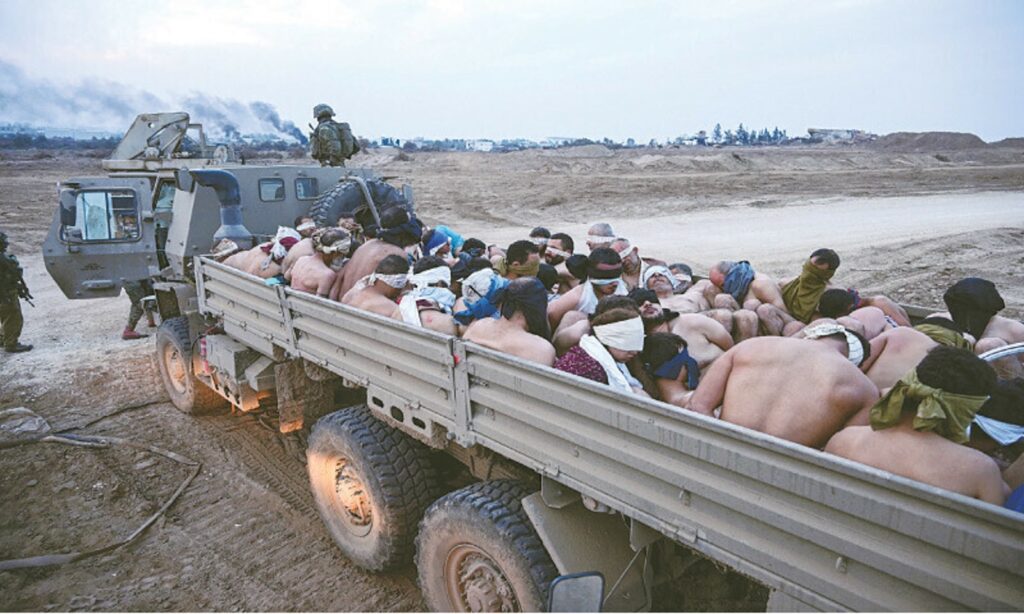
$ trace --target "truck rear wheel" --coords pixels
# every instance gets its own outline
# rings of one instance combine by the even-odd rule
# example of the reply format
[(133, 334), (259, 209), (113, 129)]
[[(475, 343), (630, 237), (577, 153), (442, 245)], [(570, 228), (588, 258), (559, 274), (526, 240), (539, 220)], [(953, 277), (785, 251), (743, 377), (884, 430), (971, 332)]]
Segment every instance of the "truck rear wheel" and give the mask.
[(325, 416), (316, 423), (310, 436), (307, 451), (307, 466), (314, 498), (323, 521), (342, 552), (355, 563), (368, 570), (379, 571), (410, 562), (412, 555), (414, 538), (422, 514), (438, 492), (436, 472), (426, 447), (373, 417), (364, 406), (355, 406)]
[(420, 586), (429, 610), (441, 612), (528, 612), (545, 610), (549, 585), (557, 575), (556, 569), (521, 505), (521, 499), (531, 493), (520, 482), (497, 480), (474, 484), (453, 492), (435, 502), (426, 512), (417, 539), (416, 563)]
[(225, 408), (228, 402), (197, 378), (193, 373), (192, 344), (187, 317), (175, 317), (162, 322), (156, 333), (156, 358), (162, 382), (175, 407), (187, 414), (204, 414)]

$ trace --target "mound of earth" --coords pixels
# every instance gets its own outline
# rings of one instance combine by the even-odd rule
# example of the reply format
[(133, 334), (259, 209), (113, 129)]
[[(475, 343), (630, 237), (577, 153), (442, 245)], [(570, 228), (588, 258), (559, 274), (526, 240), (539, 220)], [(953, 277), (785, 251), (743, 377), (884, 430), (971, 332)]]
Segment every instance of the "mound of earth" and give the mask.
[(1013, 137), (1007, 138), (989, 144), (991, 147), (1008, 148), (1017, 148), (1024, 149), (1024, 137)]
[(598, 144), (592, 144), (551, 150), (551, 153), (560, 157), (596, 158), (607, 157), (611, 157), (615, 155), (613, 151), (604, 145)]
[(872, 144), (873, 148), (892, 151), (945, 151), (984, 148), (987, 144), (979, 137), (971, 133), (943, 132), (925, 132), (921, 133), (907, 132), (897, 132), (880, 137)]

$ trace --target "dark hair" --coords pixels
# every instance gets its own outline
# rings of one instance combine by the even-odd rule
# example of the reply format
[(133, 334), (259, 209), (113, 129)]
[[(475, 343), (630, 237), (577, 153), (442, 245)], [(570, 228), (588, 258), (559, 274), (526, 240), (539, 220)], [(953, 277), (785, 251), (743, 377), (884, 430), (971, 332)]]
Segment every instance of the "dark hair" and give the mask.
[(978, 414), (1007, 423), (1019, 425), (1024, 425), (1024, 377), (1005, 380), (999, 379), (991, 393), (990, 399), (979, 409)]
[(830, 318), (835, 318), (847, 315), (851, 312), (854, 307), (854, 297), (851, 291), (835, 288), (825, 291), (819, 300), (818, 311), (822, 316)]
[(996, 384), (996, 374), (990, 365), (967, 350), (940, 345), (928, 352), (924, 359), (916, 366), (917, 378), (925, 385), (955, 394), (981, 396), (990, 394)]
[(641, 353), (641, 360), (652, 371), (656, 370), (666, 362), (674, 357), (681, 351), (687, 348), (687, 343), (681, 336), (671, 333), (660, 332), (649, 334), (645, 337), (643, 349)]
[(558, 276), (556, 268), (549, 264), (542, 262), (538, 271), (537, 277), (544, 286), (549, 293), (558, 281)]
[(386, 228), (392, 228), (408, 222), (410, 218), (408, 211), (404, 208), (400, 206), (391, 206), (379, 213), (381, 227)]
[(672, 273), (681, 273), (692, 277), (693, 275), (692, 269), (689, 265), (682, 263), (674, 263), (667, 266)]
[(480, 250), (478, 255), (483, 254), (486, 250), (486, 244), (478, 238), (470, 238), (465, 240), (461, 247), (461, 253), (468, 253), (472, 250)]
[(575, 254), (566, 259), (565, 264), (567, 269), (571, 275), (582, 282), (588, 280), (588, 274), (587, 270), (588, 264), (588, 257), (581, 254)]
[(373, 272), (384, 275), (394, 275), (408, 272), (409, 268), (408, 260), (402, 256), (393, 254), (385, 257), (377, 266)]
[(301, 225), (304, 219), (308, 219), (312, 220), (313, 218), (308, 215), (300, 215), (295, 218), (293, 223), (293, 227), (297, 227)]
[(595, 308), (595, 312), (590, 317), (591, 320), (597, 316), (613, 309), (630, 310), (639, 315), (639, 309), (635, 302), (627, 296), (617, 295), (611, 295), (600, 299)]
[(628, 308), (616, 307), (600, 313), (596, 313), (591, 320), (591, 326), (597, 326), (629, 320), (640, 316), (638, 312), (635, 308), (630, 309)]
[(449, 266), (442, 258), (435, 256), (424, 256), (415, 262), (413, 269), (413, 273), (416, 274), (436, 268)]
[(509, 319), (516, 313), (522, 313), (526, 320), (528, 331), (545, 339), (550, 339), (551, 333), (547, 315), (547, 291), (539, 280), (534, 277), (523, 277), (511, 281), (501, 292), (498, 298), (502, 317)]
[(532, 238), (545, 238), (547, 239), (551, 238), (551, 234), (549, 230), (543, 227), (536, 227), (530, 232), (529, 237)]
[(506, 252), (506, 261), (510, 264), (515, 262), (520, 263), (526, 263), (530, 254), (539, 254), (539, 249), (537, 245), (528, 240), (519, 240), (510, 244)]
[(820, 248), (811, 253), (810, 259), (817, 259), (829, 265), (829, 268), (834, 271), (840, 267), (840, 259), (838, 254), (834, 250), (826, 248)]
[[(613, 249), (605, 247), (598, 247), (591, 251), (588, 257), (588, 261), (587, 274), (589, 278), (610, 279), (621, 275), (622, 260), (618, 253)], [(618, 266), (618, 272), (613, 271)]]
[(638, 307), (642, 306), (644, 302), (649, 302), (653, 304), (661, 304), (655, 292), (642, 287), (638, 287), (629, 291), (627, 295)]
[(563, 250), (572, 253), (574, 250), (574, 241), (568, 234), (559, 232), (557, 233), (553, 233), (548, 240), (557, 240), (561, 242)]

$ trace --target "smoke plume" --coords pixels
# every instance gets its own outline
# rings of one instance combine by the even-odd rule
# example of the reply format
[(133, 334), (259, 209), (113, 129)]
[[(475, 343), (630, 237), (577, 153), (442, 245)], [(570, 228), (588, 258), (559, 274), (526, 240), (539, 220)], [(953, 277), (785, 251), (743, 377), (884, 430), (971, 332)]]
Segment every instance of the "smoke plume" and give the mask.
[(237, 100), (192, 92), (180, 99), (165, 99), (146, 91), (115, 82), (102, 80), (86, 80), (77, 84), (59, 86), (44, 80), (30, 78), (17, 66), (0, 59), (0, 123), (20, 123), (39, 128), (77, 129), (123, 133), (139, 113), (182, 110), (188, 112), (193, 122), (202, 123), (210, 139), (232, 142), (243, 140), (285, 140), (307, 145), (307, 137), (293, 122), (282, 119), (272, 104), (262, 101), (254, 101), (247, 104)]

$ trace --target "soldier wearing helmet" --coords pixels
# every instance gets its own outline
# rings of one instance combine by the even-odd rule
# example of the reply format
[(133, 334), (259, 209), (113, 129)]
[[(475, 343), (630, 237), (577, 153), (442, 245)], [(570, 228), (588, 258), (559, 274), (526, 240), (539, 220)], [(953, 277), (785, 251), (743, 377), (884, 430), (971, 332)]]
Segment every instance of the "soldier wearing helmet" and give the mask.
[(7, 235), (0, 230), (0, 338), (5, 352), (12, 353), (22, 352), (31, 350), (33, 346), (19, 343), (19, 338), (22, 330), (23, 320), (20, 304), (20, 300), (25, 300), (31, 303), (32, 297), (23, 279), (23, 271), (16, 257), (7, 253), (8, 243)]
[(313, 113), (319, 124), (314, 128), (310, 126), (313, 131), (310, 136), (311, 156), (323, 166), (344, 166), (344, 162), (360, 150), (358, 143), (354, 137), (348, 123), (336, 122), (332, 119), (335, 114), (333, 110), (329, 105), (321, 103), (314, 107)]

